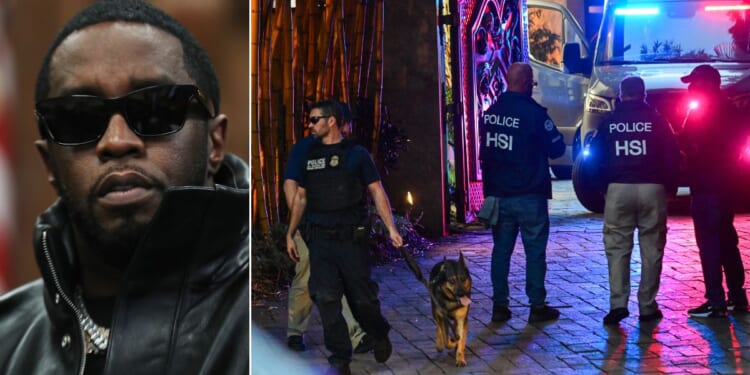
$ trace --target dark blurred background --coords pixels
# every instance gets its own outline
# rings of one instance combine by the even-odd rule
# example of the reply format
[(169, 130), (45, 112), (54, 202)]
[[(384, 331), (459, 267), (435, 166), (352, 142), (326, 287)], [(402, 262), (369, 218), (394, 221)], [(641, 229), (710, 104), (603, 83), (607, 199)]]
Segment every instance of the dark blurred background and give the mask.
[[(49, 44), (59, 29), (78, 11), (94, 1), (88, 0), (0, 0), (1, 29), (0, 42), (0, 157), (6, 160), (0, 162), (0, 257), (0, 292), (39, 277), (32, 249), (32, 229), (37, 216), (56, 199), (56, 195), (48, 183), (45, 170), (33, 144), (38, 137), (33, 110), (34, 85), (41, 62)], [(249, 161), (248, 92), (249, 70), (249, 36), (248, 32), (249, 2), (234, 0), (151, 0), (153, 4), (161, 8), (184, 24), (206, 49), (215, 66), (221, 83), (222, 111), (229, 116), (228, 150)]]

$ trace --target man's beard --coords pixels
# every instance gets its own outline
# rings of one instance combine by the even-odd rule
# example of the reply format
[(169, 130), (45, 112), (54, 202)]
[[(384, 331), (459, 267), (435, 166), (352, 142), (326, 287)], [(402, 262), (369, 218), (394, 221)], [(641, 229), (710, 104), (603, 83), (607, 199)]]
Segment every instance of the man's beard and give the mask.
[[(110, 173), (120, 170), (134, 170), (145, 176), (154, 184), (153, 188), (164, 198), (164, 194), (168, 186), (151, 174), (141, 168), (134, 166), (123, 166), (110, 169), (100, 175), (85, 197), (75, 199), (60, 178), (60, 174), (53, 170), (54, 179), (53, 183), (63, 204), (67, 211), (77, 232), (88, 245), (91, 252), (95, 252), (103, 262), (118, 268), (126, 267), (152, 222), (153, 218), (137, 220), (137, 215), (140, 207), (131, 207), (118, 209), (118, 214), (120, 221), (116, 227), (104, 228), (94, 215), (94, 207), (98, 198), (96, 188), (104, 177)], [(198, 149), (195, 156), (192, 160), (186, 180), (179, 186), (205, 186), (207, 182), (207, 165), (208, 151), (204, 149)]]
[[(62, 202), (68, 213), (77, 232), (91, 248), (95, 252), (101, 256), (101, 260), (108, 264), (119, 268), (125, 266), (129, 261), (151, 222), (137, 222), (136, 217), (137, 211), (141, 207), (134, 207), (122, 208), (118, 210), (120, 222), (116, 227), (110, 228), (103, 227), (93, 214), (97, 196), (95, 189), (99, 182), (94, 184), (88, 193), (85, 200), (74, 199), (66, 185), (59, 183), (60, 179), (55, 177), (55, 185)], [(158, 184), (158, 180), (140, 168), (127, 167), (149, 177), (153, 183)], [(151, 187), (157, 190), (163, 195), (166, 187), (162, 184)], [(100, 180), (105, 176), (112, 171), (101, 174)]]

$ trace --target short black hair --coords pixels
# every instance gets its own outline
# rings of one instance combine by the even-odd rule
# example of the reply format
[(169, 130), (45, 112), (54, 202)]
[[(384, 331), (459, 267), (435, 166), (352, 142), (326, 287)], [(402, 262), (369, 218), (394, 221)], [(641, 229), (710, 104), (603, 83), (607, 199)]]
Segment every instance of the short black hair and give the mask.
[(322, 114), (325, 116), (333, 116), (336, 120), (339, 127), (343, 126), (347, 122), (351, 121), (351, 113), (346, 105), (334, 99), (325, 100), (316, 102), (312, 104), (309, 109), (311, 111), (316, 108), (321, 110)]
[(47, 98), (50, 90), (49, 74), (51, 58), (58, 47), (68, 36), (74, 32), (99, 23), (118, 21), (139, 23), (152, 25), (176, 37), (180, 40), (183, 50), (183, 59), (187, 72), (212, 102), (215, 113), (219, 113), (220, 101), (220, 89), (217, 75), (207, 54), (190, 32), (176, 20), (161, 10), (142, 0), (98, 0), (74, 16), (56, 35), (45, 56), (37, 78), (35, 97), (36, 102)]

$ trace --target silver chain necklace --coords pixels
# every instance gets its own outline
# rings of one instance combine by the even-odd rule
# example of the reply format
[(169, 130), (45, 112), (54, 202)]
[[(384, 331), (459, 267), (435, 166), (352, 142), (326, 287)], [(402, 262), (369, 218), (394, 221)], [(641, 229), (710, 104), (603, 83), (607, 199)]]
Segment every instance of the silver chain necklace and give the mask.
[(84, 331), (84, 342), (85, 340), (87, 354), (104, 354), (107, 350), (110, 331), (109, 328), (97, 325), (90, 316), (85, 306), (80, 288), (76, 289), (76, 302), (80, 310), (78, 317), (80, 323)]

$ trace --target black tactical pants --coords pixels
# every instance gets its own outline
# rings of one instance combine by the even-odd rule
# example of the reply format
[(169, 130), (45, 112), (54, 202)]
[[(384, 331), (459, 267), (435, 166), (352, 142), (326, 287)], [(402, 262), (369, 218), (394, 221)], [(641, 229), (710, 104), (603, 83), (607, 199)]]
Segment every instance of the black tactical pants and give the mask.
[(738, 247), (739, 239), (733, 223), (734, 217), (734, 211), (733, 202), (725, 192), (691, 192), (691, 212), (694, 224), (696, 243), (698, 245), (705, 286), (705, 297), (714, 306), (724, 306), (726, 303), (722, 281), (725, 277), (728, 293), (727, 297), (738, 305), (747, 304), (747, 297), (744, 288), (745, 272), (741, 255)]
[(341, 297), (345, 294), (354, 317), (366, 333), (376, 339), (387, 336), (390, 326), (381, 313), (377, 285), (371, 278), (368, 248), (362, 241), (355, 241), (353, 237), (343, 239), (324, 236), (312, 236), (308, 242), (310, 253), (310, 277), (308, 286), (312, 299), (318, 308), (322, 320), (325, 346), (332, 353), (328, 360), (333, 365), (347, 364), (351, 361), (352, 349), (347, 326), (342, 314)]

